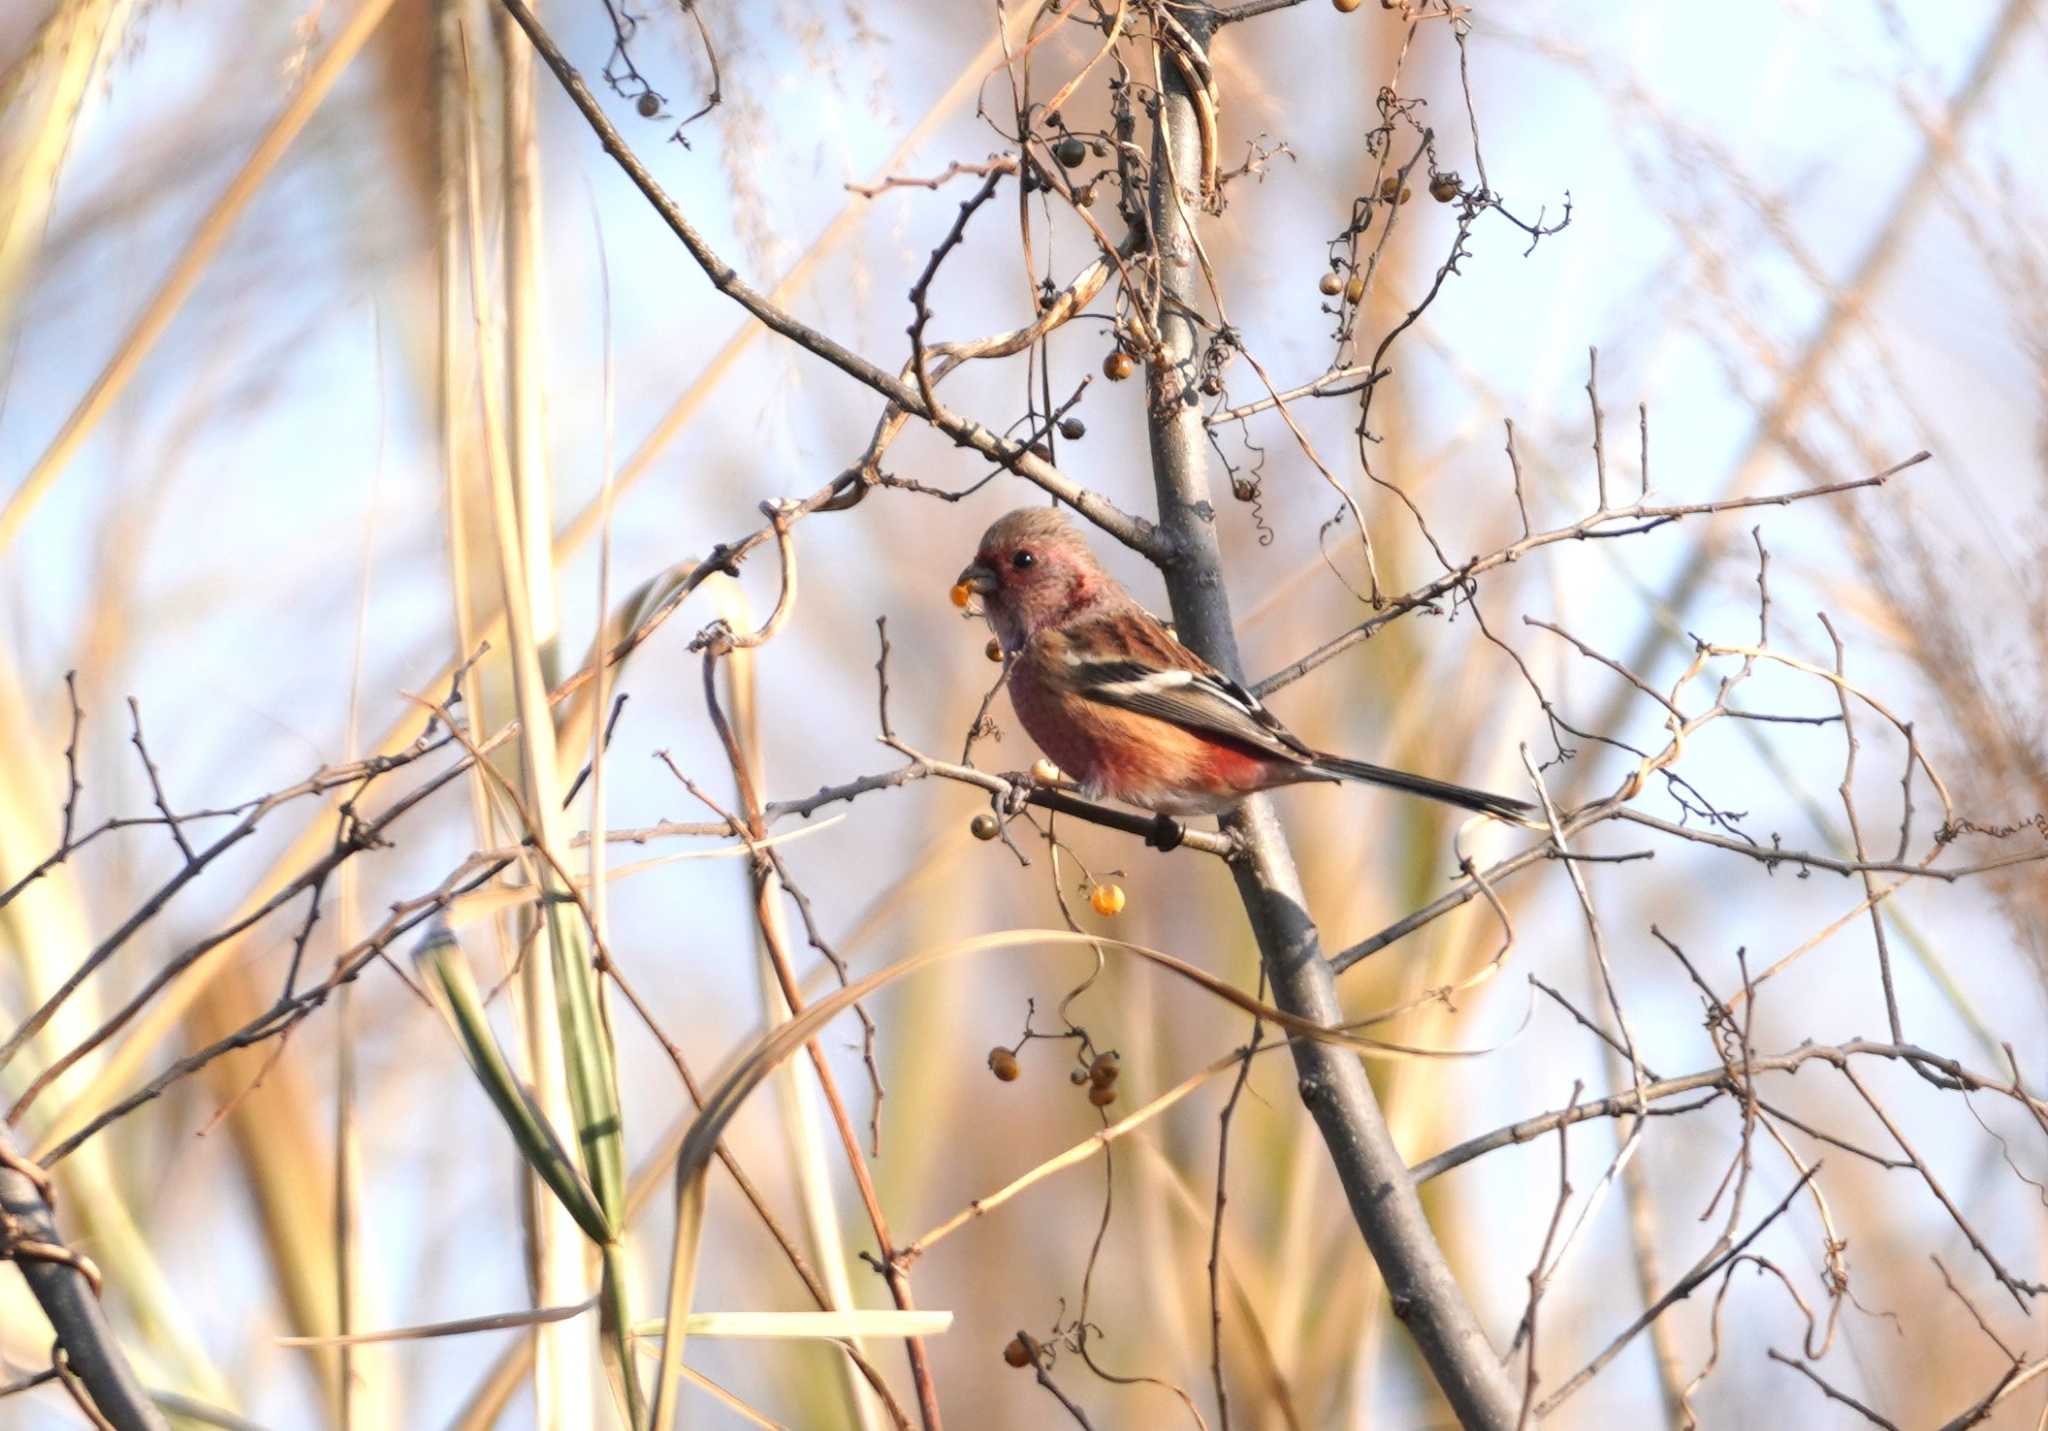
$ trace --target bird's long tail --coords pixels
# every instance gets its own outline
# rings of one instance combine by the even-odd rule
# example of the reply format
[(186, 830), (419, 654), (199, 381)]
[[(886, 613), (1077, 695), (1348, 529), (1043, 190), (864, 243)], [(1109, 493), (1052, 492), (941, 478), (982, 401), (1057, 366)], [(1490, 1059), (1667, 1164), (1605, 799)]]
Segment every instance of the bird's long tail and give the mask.
[(1321, 753), (1316, 759), (1314, 768), (1340, 778), (1384, 786), (1472, 811), (1495, 816), (1517, 823), (1526, 823), (1537, 815), (1535, 807), (1528, 802), (1364, 762)]

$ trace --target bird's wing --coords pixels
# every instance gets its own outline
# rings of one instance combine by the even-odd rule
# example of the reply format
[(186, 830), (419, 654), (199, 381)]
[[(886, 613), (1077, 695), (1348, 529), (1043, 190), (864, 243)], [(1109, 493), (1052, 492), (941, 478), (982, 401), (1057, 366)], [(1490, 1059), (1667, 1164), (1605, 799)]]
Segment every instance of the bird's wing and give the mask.
[(1065, 629), (1054, 653), (1070, 690), (1092, 700), (1156, 718), (1196, 733), (1222, 738), (1280, 758), (1309, 764), (1317, 754), (1286, 729), (1247, 689), (1201, 660), (1147, 614), (1135, 610), (1130, 614), (1081, 624)]

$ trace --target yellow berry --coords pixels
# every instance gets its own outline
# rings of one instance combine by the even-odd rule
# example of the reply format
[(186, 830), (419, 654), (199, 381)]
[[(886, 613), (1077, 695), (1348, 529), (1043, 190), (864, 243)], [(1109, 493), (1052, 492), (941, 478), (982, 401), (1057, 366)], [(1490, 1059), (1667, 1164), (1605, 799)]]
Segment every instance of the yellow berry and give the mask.
[(1345, 295), (1346, 301), (1354, 306), (1361, 302), (1365, 294), (1366, 289), (1365, 280), (1361, 274), (1353, 274), (1345, 286)]
[(1325, 272), (1319, 281), (1319, 291), (1326, 296), (1334, 296), (1342, 290), (1343, 281), (1336, 272)]
[(1461, 190), (1460, 180), (1456, 174), (1441, 174), (1434, 178), (1429, 187), (1432, 197), (1439, 202), (1448, 203), (1457, 198)]
[(1014, 1053), (1006, 1047), (998, 1046), (991, 1049), (987, 1056), (987, 1062), (991, 1071), (998, 1080), (1006, 1083), (1014, 1081), (1019, 1077), (1020, 1070), (1018, 1061)]
[(996, 820), (991, 814), (984, 812), (974, 816), (970, 822), (970, 834), (976, 839), (984, 842), (994, 840), (1000, 831)]
[(1034, 780), (1041, 784), (1052, 785), (1060, 783), (1063, 778), (1058, 767), (1048, 759), (1041, 757), (1031, 766), (1031, 774)]
[(952, 604), (957, 608), (965, 608), (968, 604), (972, 594), (971, 588), (963, 582), (953, 586), (949, 593)]
[(1104, 917), (1114, 917), (1122, 911), (1126, 903), (1126, 896), (1121, 887), (1115, 884), (1097, 884), (1090, 893), (1090, 904), (1097, 914)]
[(1106, 1107), (1117, 1099), (1117, 1091), (1112, 1084), (1091, 1084), (1088, 1096), (1090, 1104), (1098, 1108)]

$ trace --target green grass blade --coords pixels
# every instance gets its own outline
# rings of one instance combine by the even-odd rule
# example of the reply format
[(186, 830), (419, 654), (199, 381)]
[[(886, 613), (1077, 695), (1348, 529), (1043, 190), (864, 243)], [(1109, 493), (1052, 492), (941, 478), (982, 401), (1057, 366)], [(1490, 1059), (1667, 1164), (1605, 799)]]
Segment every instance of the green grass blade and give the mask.
[(483, 1009), (481, 996), (454, 934), (437, 921), (414, 952), (415, 967), (457, 1039), (467, 1062), (511, 1133), (523, 1156), (592, 1241), (602, 1245), (612, 1240), (611, 1226), (597, 1197), (542, 1114), (530, 1091), (513, 1076)]

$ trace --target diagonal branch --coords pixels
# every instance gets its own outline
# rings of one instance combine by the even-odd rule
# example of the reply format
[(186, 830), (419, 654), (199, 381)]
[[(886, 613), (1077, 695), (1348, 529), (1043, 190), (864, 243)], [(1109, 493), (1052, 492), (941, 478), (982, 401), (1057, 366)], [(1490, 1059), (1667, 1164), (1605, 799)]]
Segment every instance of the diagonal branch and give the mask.
[(607, 151), (682, 243), (718, 291), (733, 300), (776, 333), (826, 361), (910, 413), (927, 420), (953, 440), (1014, 471), (1069, 504), (1113, 537), (1156, 561), (1168, 556), (1165, 543), (1151, 523), (1123, 512), (1101, 494), (1084, 488), (1023, 445), (992, 432), (974, 420), (928, 406), (919, 390), (778, 307), (750, 285), (712, 249), (611, 124), (591, 91), (523, 0), (502, 0)]
[(10, 1129), (0, 1122), (0, 1257), (12, 1258), (55, 1331), (59, 1372), (81, 1384), (101, 1417), (121, 1431), (164, 1431), (168, 1425), (140, 1384), (115, 1339), (102, 1310), (90, 1265), (61, 1242), (47, 1192), (47, 1178), (20, 1154)]
[(1723, 1267), (1728, 1265), (1789, 1208), (1795, 1198), (1820, 1169), (1816, 1162), (1748, 1233), (1730, 1246), (1725, 1233), (1693, 1269), (1610, 1341), (1606, 1347), (1554, 1394), (1536, 1407), (1539, 1417), (1551, 1413), (1624, 1350), (1630, 1341), (1677, 1302), (1684, 1299)]
[[(1520, 1402), (1438, 1245), (1359, 1059), (1341, 1050), (1302, 1039), (1292, 1045), (1303, 1097), (1321, 1132), (1355, 1217), (1384, 1279), (1393, 1305), (1461, 1423), (1469, 1427), (1513, 1427)], [(1195, 103), (1178, 68), (1167, 67), (1153, 152), (1151, 218), (1165, 298), (1160, 319), (1163, 351), (1148, 373), (1151, 449), (1160, 520), (1174, 558), (1162, 564), (1179, 632), (1188, 645), (1235, 678), (1242, 672), (1215, 536), (1201, 409), (1183, 400), (1196, 381), (1197, 334), (1190, 313), (1197, 298), (1194, 221), (1200, 198), (1190, 188), (1201, 170)], [(1232, 868), (1280, 1008), (1331, 1025), (1342, 1021), (1330, 964), (1324, 957), (1288, 844), (1268, 800), (1253, 796), (1223, 818), (1224, 831), (1242, 841), (1243, 855)], [(1183, 8), (1180, 19), (1199, 43), (1206, 43), (1216, 13), (1205, 4)]]

